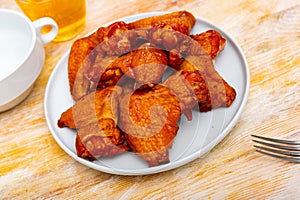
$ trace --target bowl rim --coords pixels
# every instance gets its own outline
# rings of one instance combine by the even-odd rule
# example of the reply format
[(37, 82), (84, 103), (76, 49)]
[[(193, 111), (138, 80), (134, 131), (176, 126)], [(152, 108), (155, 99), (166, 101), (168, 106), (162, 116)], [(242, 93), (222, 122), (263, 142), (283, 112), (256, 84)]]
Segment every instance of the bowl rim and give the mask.
[(30, 29), (32, 36), (32, 40), (29, 48), (24, 56), (24, 57), (17, 66), (15, 66), (13, 70), (11, 70), (8, 74), (1, 78), (0, 79), (0, 84), (2, 83), (14, 74), (15, 74), (16, 71), (21, 68), (28, 59), (32, 53), (36, 45), (37, 41), (37, 35), (32, 21), (25, 15), (17, 11), (9, 9), (1, 9), (0, 7), (0, 16), (1, 18), (1, 13), (5, 13), (5, 16), (9, 15), (20, 18), (21, 19), (27, 24)]

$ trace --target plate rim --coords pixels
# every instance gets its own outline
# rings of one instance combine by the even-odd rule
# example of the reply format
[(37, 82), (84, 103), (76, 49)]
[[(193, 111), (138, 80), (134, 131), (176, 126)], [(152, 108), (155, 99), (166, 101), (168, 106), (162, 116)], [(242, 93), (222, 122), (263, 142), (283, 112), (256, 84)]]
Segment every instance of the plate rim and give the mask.
[[(237, 49), (238, 53), (243, 64), (243, 68), (245, 77), (245, 90), (241, 97), (242, 100), (232, 119), (227, 126), (224, 127), (218, 136), (209, 143), (200, 149), (176, 161), (154, 167), (150, 167), (143, 169), (117, 169), (101, 166), (89, 161), (79, 157), (72, 152), (58, 137), (50, 122), (50, 117), (48, 111), (47, 112), (48, 105), (50, 85), (62, 62), (64, 62), (68, 58), (70, 51), (70, 47), (56, 64), (48, 80), (45, 92), (44, 105), (44, 111), (48, 127), (52, 136), (60, 147), (70, 156), (77, 161), (82, 164), (86, 166), (105, 173), (120, 175), (145, 175), (154, 174), (174, 169), (184, 165), (206, 154), (225, 138), (227, 136), (237, 123), (246, 106), (249, 94), (250, 86), (250, 73), (248, 63), (245, 55), (242, 49), (232, 36), (227, 32), (224, 31), (216, 25), (208, 20), (194, 15), (197, 21), (203, 22), (207, 24), (214, 29), (218, 31), (229, 40), (230, 40), (235, 49)], [(106, 23), (100, 26), (106, 26), (114, 22), (119, 21), (123, 21), (131, 22), (130, 18), (137, 20), (145, 17), (169, 13), (171, 12), (144, 12), (137, 14), (126, 16), (116, 20)], [(91, 32), (82, 37), (84, 37), (90, 34), (95, 31), (91, 31)]]

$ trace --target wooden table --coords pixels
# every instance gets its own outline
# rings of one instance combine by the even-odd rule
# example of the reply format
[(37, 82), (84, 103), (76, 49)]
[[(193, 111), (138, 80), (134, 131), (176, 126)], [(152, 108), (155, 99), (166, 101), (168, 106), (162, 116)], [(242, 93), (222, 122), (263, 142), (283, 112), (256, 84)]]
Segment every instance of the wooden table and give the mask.
[[(173, 170), (153, 175), (141, 176), (121, 176), (108, 174), (97, 171), (80, 164), (65, 153), (54, 140), (47, 126), (44, 113), (44, 93), (48, 79), (54, 67), (76, 38), (67, 42), (57, 43), (50, 43), (45, 46), (46, 58), (45, 64), (32, 92), (28, 98), (15, 108), (0, 114), (0, 199), (35, 199), (39, 198), (62, 199), (198, 199), (300, 199), (300, 165), (286, 162), (259, 154), (254, 150), (250, 135), (254, 133), (267, 136), (292, 139), (300, 139), (300, 7), (300, 2), (296, 0), (269, 0), (265, 1), (249, 0), (233, 0), (229, 1), (219, 0), (154, 0), (150, 1), (128, 0), (123, 1), (87, 0), (87, 23), (85, 29), (77, 38), (81, 37), (103, 24), (118, 18), (142, 12), (187, 9), (197, 16), (206, 18), (232, 35), (241, 46), (247, 58), (251, 75), (249, 100), (238, 123), (226, 138), (220, 143), (207, 155), (181, 167)], [(21, 11), (13, 0), (0, 0), (0, 7)]]

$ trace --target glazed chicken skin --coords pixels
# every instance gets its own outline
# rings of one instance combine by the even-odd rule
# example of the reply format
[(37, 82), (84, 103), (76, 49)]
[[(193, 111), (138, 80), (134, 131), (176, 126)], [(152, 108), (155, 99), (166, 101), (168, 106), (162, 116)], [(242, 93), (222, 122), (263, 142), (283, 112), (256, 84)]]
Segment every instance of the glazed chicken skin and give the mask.
[[(88, 77), (89, 69), (93, 64), (97, 56), (98, 57), (121, 56), (122, 54), (127, 53), (134, 49), (140, 45), (139, 35), (145, 31), (137, 30), (138, 28), (150, 28), (153, 26), (166, 26), (167, 24), (171, 24), (173, 29), (188, 35), (195, 22), (194, 16), (190, 13), (186, 11), (180, 11), (169, 14), (142, 19), (128, 24), (122, 21), (113, 23), (107, 27), (101, 27), (91, 35), (75, 41), (72, 46), (71, 49), (68, 62), (68, 75), (71, 95), (74, 100), (78, 100), (90, 92), (89, 88), (90, 84)], [(117, 74), (110, 69), (110, 73)], [(91, 88), (96, 88), (93, 84)]]
[(125, 142), (125, 138), (124, 136), (117, 127), (118, 119), (118, 100), (122, 92), (121, 88), (117, 86), (113, 87), (108, 87), (102, 90), (91, 93), (79, 100), (70, 108), (63, 113), (58, 121), (58, 125), (60, 128), (67, 127), (77, 130), (76, 139), (76, 148), (78, 156), (84, 158), (91, 160), (101, 157), (109, 157), (114, 156), (128, 150), (129, 149)]
[(92, 67), (89, 68), (87, 77), (90, 82), (90, 91), (107, 87), (113, 85), (119, 84), (120, 79), (125, 75), (130, 78), (135, 80), (138, 88), (141, 85), (145, 85), (151, 87), (160, 82), (163, 75), (167, 67), (168, 62), (167, 55), (163, 50), (153, 47), (147, 43), (142, 45), (137, 49), (133, 51), (119, 57), (112, 56), (110, 57), (102, 57), (101, 55), (97, 57)]
[[(186, 36), (182, 34), (166, 28), (153, 30), (148, 37), (149, 37), (152, 42), (163, 47), (169, 52), (168, 57), (168, 64), (177, 71), (177, 74), (170, 76), (164, 83), (165, 85), (174, 91), (179, 98), (182, 106), (183, 111), (189, 120), (192, 120), (191, 112), (194, 101), (199, 103), (198, 109), (202, 112), (206, 112), (218, 107), (225, 106), (227, 107), (231, 105), (235, 98), (236, 94), (235, 90), (222, 78), (214, 68), (213, 64), (216, 57), (224, 48), (227, 40), (218, 32), (214, 30), (209, 30), (196, 35)], [(190, 91), (190, 98), (186, 97)]]
[[(229, 107), (233, 102), (236, 96), (236, 92), (234, 88), (229, 85), (223, 78), (215, 69), (213, 65), (211, 60), (206, 58), (206, 56), (188, 56), (181, 65), (179, 69), (181, 71), (189, 71), (189, 73), (194, 72), (200, 75), (205, 81), (206, 86), (208, 91), (207, 96), (205, 101), (198, 101), (199, 105), (199, 111), (204, 112), (210, 111), (215, 108), (222, 107), (222, 106)], [(187, 79), (190, 84), (193, 84), (193, 79)]]
[(121, 67), (126, 67), (130, 68), (132, 61), (132, 55), (129, 53), (119, 57), (115, 56), (102, 57), (104, 56), (100, 54), (99, 53), (95, 60), (93, 66), (89, 67), (88, 72), (86, 76), (90, 83), (89, 90), (89, 92), (95, 91), (97, 89), (102, 89), (107, 87), (116, 85), (123, 76), (124, 74), (122, 70), (121, 71)]
[(229, 85), (219, 74), (214, 68), (212, 61), (207, 55), (203, 55), (201, 56), (189, 56), (183, 60), (182, 64), (178, 68), (178, 72), (171, 76), (166, 79), (163, 84), (165, 85), (175, 93), (179, 99), (183, 112), (186, 116), (188, 120), (192, 120), (192, 112), (193, 108), (202, 112), (207, 112), (215, 108), (222, 107), (222, 106), (229, 107), (233, 102), (236, 96), (236, 92), (234, 88)]
[(179, 11), (172, 13), (150, 17), (127, 23), (120, 21), (105, 27), (101, 27), (89, 36), (76, 40), (71, 47), (68, 63), (68, 74), (71, 96), (77, 102), (62, 114), (58, 122), (59, 128), (67, 127), (76, 130), (75, 146), (78, 156), (92, 161), (102, 157), (111, 157), (127, 151), (132, 151), (145, 161), (151, 168), (169, 162), (169, 152), (179, 128), (177, 123), (182, 113), (188, 120), (192, 120), (192, 111), (197, 110), (201, 112), (206, 112), (219, 107), (231, 105), (236, 97), (236, 90), (227, 83), (214, 67), (215, 60), (226, 45), (226, 40), (217, 30), (208, 30), (199, 34), (191, 35), (191, 31), (196, 21), (195, 17), (187, 11)]
[(173, 30), (179, 32), (183, 33), (181, 34), (189, 35), (190, 32), (196, 21), (195, 17), (190, 13), (186, 11), (177, 11), (179, 12), (174, 12), (167, 14), (156, 16), (148, 17), (143, 19), (137, 20), (128, 24), (128, 28), (131, 29), (151, 28), (156, 27), (163, 27), (168, 26)]
[[(212, 69), (213, 65), (213, 61), (216, 57), (224, 48), (226, 41), (217, 31), (211, 30), (192, 36), (188, 37), (184, 37), (181, 41), (174, 49), (169, 52), (169, 63), (173, 68), (177, 70), (177, 73), (169, 77), (162, 83), (172, 90), (178, 97), (181, 103), (182, 109), (188, 120), (192, 120), (192, 110), (195, 106), (197, 102), (202, 105), (202, 111), (205, 103), (210, 101), (209, 96), (209, 90), (207, 86), (207, 81), (210, 80), (206, 78), (205, 69)], [(197, 65), (200, 65), (202, 70), (198, 70), (195, 66), (187, 64), (187, 61), (184, 61), (184, 56), (188, 58), (190, 56), (189, 53), (194, 54), (198, 54), (197, 59)], [(187, 48), (186, 44), (189, 44), (193, 50), (186, 50)], [(200, 50), (196, 52), (192, 52), (196, 49)], [(225, 81), (225, 86), (229, 86)], [(177, 34), (174, 35), (178, 38)], [(213, 72), (209, 74), (217, 73)]]
[(110, 56), (115, 55), (119, 55), (130, 50), (131, 46), (129, 41), (128, 35), (120, 33), (127, 31), (127, 27), (126, 23), (122, 22), (116, 22), (107, 27), (101, 27), (95, 32), (89, 36), (76, 40), (73, 44), (71, 48), (69, 57), (68, 62), (68, 76), (70, 88), (71, 95), (74, 100), (78, 100), (84, 96), (88, 94), (90, 82), (87, 78), (86, 79), (89, 68), (93, 63), (97, 54), (105, 54)]
[(131, 65), (125, 65), (121, 66), (123, 73), (130, 78), (135, 79), (137, 83), (137, 88), (141, 85), (146, 85), (152, 88), (156, 84), (160, 83), (163, 75), (167, 67), (168, 62), (167, 58), (167, 54), (162, 50), (154, 47), (147, 43), (132, 52), (132, 60)]
[[(136, 48), (141, 48), (139, 45), (146, 46), (143, 42), (149, 42), (159, 48), (163, 46), (163, 50), (169, 51), (169, 58), (166, 64), (164, 56), (157, 58), (151, 56), (163, 65), (168, 64), (176, 69), (181, 63), (183, 59), (182, 56), (189, 55), (199, 55), (203, 54), (203, 48), (197, 47), (199, 43), (213, 58), (224, 48), (225, 41), (217, 31), (208, 31), (199, 35), (191, 36), (197, 43), (191, 43), (188, 35), (195, 22), (195, 18), (189, 13), (185, 11), (180, 11), (169, 14), (142, 19), (128, 24), (124, 22), (116, 22), (107, 27), (101, 27), (94, 33), (87, 37), (75, 41), (72, 46), (69, 58), (68, 71), (70, 90), (74, 100), (78, 100), (84, 96), (98, 88), (103, 88), (116, 84), (120, 78), (126, 73), (134, 71), (139, 71), (134, 75), (131, 73), (128, 75), (140, 82), (147, 77), (157, 75), (154, 80), (146, 80), (146, 84), (153, 82), (157, 82), (160, 73), (147, 73), (139, 68), (132, 70), (137, 64), (137, 60), (145, 61), (150, 60), (149, 58), (141, 60), (145, 51), (137, 51), (135, 57), (140, 57), (137, 59), (132, 59), (132, 55), (126, 55)], [(139, 36), (141, 29), (137, 28), (145, 28), (146, 33), (142, 41)], [(162, 54), (166, 53), (156, 53), (156, 55)], [(148, 55), (152, 52), (148, 50)], [(189, 27), (184, 31), (185, 27)], [(149, 66), (145, 63), (144, 66)]]
[(185, 69), (181, 69), (180, 71), (169, 77), (162, 83), (164, 85), (174, 92), (178, 98), (180, 102), (180, 104), (182, 111), (185, 115), (190, 122), (192, 119), (192, 111), (196, 104), (196, 103), (201, 102), (206, 102), (208, 95), (208, 89), (205, 81), (201, 74), (196, 70)]
[(133, 93), (129, 93), (122, 98), (120, 104), (120, 127), (125, 134), (126, 140), (133, 151), (151, 166), (151, 167), (159, 165), (163, 163), (168, 163), (169, 161), (168, 151), (172, 147), (173, 141), (177, 133), (178, 127), (177, 123), (181, 113), (181, 109), (177, 97), (171, 90), (164, 86), (160, 85), (156, 85), (154, 88), (145, 90), (137, 90)]
[(224, 48), (226, 43), (226, 39), (222, 37), (222, 35), (218, 32), (215, 30), (209, 30), (202, 33), (190, 36), (192, 39), (198, 42), (210, 56), (213, 59), (211, 60), (215, 60), (215, 59), (220, 52), (223, 51)]
[(68, 61), (68, 77), (70, 89), (70, 93), (71, 93), (73, 99), (76, 100), (80, 99), (82, 96), (86, 95), (88, 90), (89, 84), (88, 80), (86, 80), (85, 75), (87, 67), (91, 64), (91, 62), (88, 58), (88, 56), (91, 52), (97, 45), (98, 44), (98, 40), (96, 34), (93, 34), (88, 37), (76, 40), (72, 45)]
[(176, 53), (169, 54), (169, 60), (172, 59), (172, 67), (177, 70), (177, 73), (171, 76), (163, 83), (175, 93), (181, 102), (182, 109), (188, 120), (192, 120), (192, 110), (193, 108), (202, 112), (206, 112), (218, 107), (225, 106), (227, 107), (231, 105), (235, 98), (236, 92), (218, 73), (214, 68), (213, 62), (216, 57), (224, 48), (226, 40), (218, 32), (213, 30), (209, 30), (200, 34), (182, 39), (181, 43), (177, 44), (176, 49), (171, 50)]
[(208, 54), (213, 62), (217, 56), (224, 48), (226, 43), (226, 39), (222, 37), (220, 33), (215, 30), (209, 30), (199, 34), (187, 36), (179, 32), (177, 32), (167, 27), (161, 28), (155, 27), (148, 31), (147, 40), (149, 40), (151, 44), (154, 44), (167, 51), (168, 53), (168, 65), (177, 70), (179, 65), (181, 64), (185, 57), (190, 56), (202, 56)]

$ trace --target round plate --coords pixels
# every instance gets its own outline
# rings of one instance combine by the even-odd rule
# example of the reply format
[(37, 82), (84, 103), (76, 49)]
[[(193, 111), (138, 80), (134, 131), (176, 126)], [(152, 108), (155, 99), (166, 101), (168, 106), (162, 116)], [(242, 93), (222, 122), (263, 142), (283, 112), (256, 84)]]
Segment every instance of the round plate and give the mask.
[[(85, 165), (100, 171), (113, 174), (126, 175), (139, 175), (152, 174), (165, 171), (179, 167), (207, 153), (225, 137), (236, 124), (246, 103), (249, 91), (250, 77), (246, 59), (241, 49), (234, 39), (218, 27), (203, 19), (197, 18), (196, 23), (192, 30), (191, 34), (195, 34), (203, 32), (209, 29), (214, 29), (220, 32), (227, 41), (225, 48), (216, 59), (215, 68), (230, 85), (234, 87), (237, 93), (236, 99), (230, 107), (226, 108), (219, 108), (206, 113), (193, 112), (193, 121), (187, 121), (184, 115), (181, 117), (178, 132), (172, 147), (169, 152), (170, 159), (169, 163), (154, 167), (150, 167), (140, 158), (132, 152), (127, 152), (111, 158), (102, 158), (92, 162), (81, 158), (77, 156), (75, 146), (75, 131), (68, 128), (58, 128), (57, 121), (62, 113), (74, 104), (69, 91), (68, 77), (67, 68), (69, 52), (66, 53), (57, 64), (49, 79), (45, 94), (45, 112), (47, 123), (52, 134), (56, 141), (64, 151), (76, 160)], [(150, 13), (144, 13), (123, 18), (117, 20), (128, 22), (147, 17), (166, 13), (160, 12), (152, 12)]]

